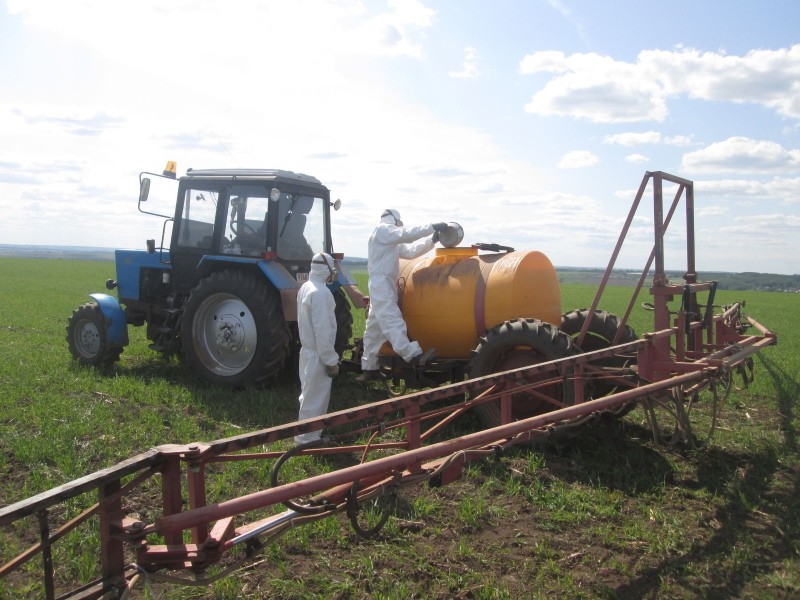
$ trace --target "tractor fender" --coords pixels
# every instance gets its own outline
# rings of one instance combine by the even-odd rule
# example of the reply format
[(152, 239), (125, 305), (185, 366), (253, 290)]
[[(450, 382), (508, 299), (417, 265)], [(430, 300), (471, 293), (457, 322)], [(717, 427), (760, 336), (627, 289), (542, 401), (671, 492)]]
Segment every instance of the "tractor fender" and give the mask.
[(263, 259), (231, 256), (205, 256), (198, 265), (198, 272), (209, 272), (226, 266), (230, 267), (234, 265), (243, 268), (251, 268), (255, 265), (280, 294), (285, 321), (297, 321), (296, 295), (301, 284), (285, 267), (276, 261)]
[(343, 261), (341, 260), (336, 260), (335, 263), (338, 274), (337, 280), (333, 286), (329, 286), (333, 292), (341, 286), (357, 285), (357, 282), (347, 269)]
[(95, 293), (89, 295), (97, 304), (104, 318), (106, 329), (106, 339), (107, 345), (111, 348), (127, 346), (129, 342), (126, 318), (124, 312), (117, 298), (103, 293)]
[(297, 296), (298, 290), (301, 284), (283, 265), (274, 261), (264, 260), (259, 260), (258, 265), (259, 269), (265, 274), (270, 281), (278, 290), (281, 297), (281, 301), (284, 317), (286, 321), (297, 321)]

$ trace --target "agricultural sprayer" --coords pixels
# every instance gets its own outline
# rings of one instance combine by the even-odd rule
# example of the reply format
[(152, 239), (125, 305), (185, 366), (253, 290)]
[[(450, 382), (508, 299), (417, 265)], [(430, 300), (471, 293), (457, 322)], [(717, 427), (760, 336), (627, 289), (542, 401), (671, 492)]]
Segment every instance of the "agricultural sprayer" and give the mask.
[[(553, 268), (543, 256), (491, 247), (489, 258), (479, 259), (482, 248), (442, 250), (432, 260), (405, 264), (403, 300), (411, 335), (423, 336), (428, 309), (415, 305), (414, 290), (451, 278), (461, 282), (473, 300), (449, 311), (453, 319), (470, 320), (474, 328), (442, 349), (442, 359), (421, 371), (408, 372), (387, 353), (383, 366), (393, 393), (382, 401), (216, 441), (160, 446), (113, 466), (0, 509), (0, 526), (20, 528), (27, 522), (38, 529), (39, 542), (0, 567), (0, 577), (6, 577), (35, 556), (42, 561), (42, 595), (54, 599), (57, 587), (51, 547), (64, 535), (88, 523), (99, 523), (100, 551), (98, 577), (62, 594), (66, 598), (120, 597), (130, 592), (142, 578), (174, 584), (211, 582), (253, 559), (265, 545), (291, 528), (343, 513), (360, 536), (375, 536), (392, 513), (393, 499), (400, 489), (423, 483), (442, 486), (459, 478), (468, 462), (547, 437), (561, 429), (578, 429), (585, 420), (604, 414), (616, 418), (641, 405), (657, 442), (701, 447), (710, 440), (722, 402), (736, 383), (748, 384), (753, 378), (753, 355), (776, 342), (776, 335), (743, 313), (743, 304), (716, 305), (716, 283), (699, 281), (695, 267), (693, 182), (661, 172), (646, 173), (591, 306), (562, 315), (552, 288), (535, 292), (540, 317), (515, 315), (514, 297), (530, 280), (552, 282)], [(653, 192), (654, 243), (625, 313), (619, 317), (598, 309), (625, 237), (647, 189)], [(245, 495), (208, 494), (210, 478), (220, 476), (226, 463), (243, 460), (272, 470), (264, 487)], [(686, 212), (687, 265), (682, 283), (670, 283), (664, 269), (664, 234), (681, 204)], [(287, 480), (287, 463), (307, 454), (357, 456), (349, 466), (294, 481)], [(645, 281), (650, 276), (654, 329), (638, 338), (626, 323)], [(480, 416), (478, 429), (454, 437), (450, 425), (474, 410)], [(307, 446), (290, 446), (295, 434), (324, 429), (323, 440)], [(61, 505), (83, 499), (81, 512), (67, 519)], [(502, 260), (521, 270), (498, 285), (492, 279), (512, 270)], [(664, 207), (663, 183), (676, 190), (672, 203)], [(473, 335), (478, 341), (469, 363), (463, 355)], [(402, 394), (409, 378), (417, 391)], [(461, 368), (470, 378), (455, 377)], [(493, 292), (511, 286), (496, 298)]]

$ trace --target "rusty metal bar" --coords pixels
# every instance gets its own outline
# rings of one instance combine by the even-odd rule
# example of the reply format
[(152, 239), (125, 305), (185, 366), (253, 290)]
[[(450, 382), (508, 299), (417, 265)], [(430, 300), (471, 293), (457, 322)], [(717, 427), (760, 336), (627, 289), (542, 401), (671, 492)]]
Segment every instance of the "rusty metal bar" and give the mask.
[[(663, 285), (665, 273), (664, 256), (664, 230), (663, 207), (663, 185), (662, 187), (663, 176), (661, 172), (656, 172), (651, 174), (653, 185), (653, 191), (654, 201), (653, 208), (654, 230), (655, 266), (654, 286)], [(655, 327), (659, 328), (658, 323)]]
[[(124, 546), (122, 540), (112, 535), (112, 530), (122, 516), (122, 506), (121, 499), (117, 492), (121, 488), (119, 479), (105, 482), (98, 491), (101, 508), (99, 512), (101, 553), (101, 572), (104, 582), (121, 590), (125, 585), (124, 575), (125, 567)], [(102, 502), (107, 497), (111, 497), (108, 501)]]
[[(194, 460), (187, 465), (187, 477), (189, 489), (189, 504), (191, 508), (195, 508), (205, 506), (206, 502), (205, 469), (205, 465), (202, 461)], [(208, 539), (208, 530), (204, 527), (197, 527), (192, 532), (192, 541), (197, 544), (201, 544)]]
[(52, 600), (55, 594), (54, 587), (53, 567), (51, 547), (51, 542), (49, 534), (48, 512), (45, 508), (37, 512), (39, 524), (42, 553), (42, 558), (44, 578), (44, 583), (45, 599)]
[(606, 269), (599, 285), (597, 292), (589, 310), (589, 315), (580, 332), (576, 341), (578, 346), (581, 347), (586, 336), (591, 319), (597, 308), (600, 299), (606, 286), (617, 260), (618, 256), (636, 213), (647, 186), (648, 174), (646, 174), (641, 183), (616, 244)]

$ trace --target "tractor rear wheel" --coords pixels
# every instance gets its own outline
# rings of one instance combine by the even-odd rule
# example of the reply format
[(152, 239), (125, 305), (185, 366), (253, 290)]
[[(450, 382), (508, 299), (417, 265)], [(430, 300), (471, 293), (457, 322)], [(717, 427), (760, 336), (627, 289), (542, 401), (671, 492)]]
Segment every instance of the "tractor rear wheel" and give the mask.
[[(473, 378), (550, 361), (579, 353), (571, 338), (552, 325), (535, 319), (514, 319), (503, 323), (491, 329), (480, 340), (469, 366), (469, 376)], [(532, 392), (522, 392), (512, 395), (512, 420), (521, 420), (574, 404), (574, 388), (570, 382), (557, 381), (543, 385)], [(480, 418), (485, 427), (499, 426), (501, 420), (499, 400), (476, 406)], [(525, 378), (525, 383), (534, 383), (553, 379), (553, 373), (531, 374)]]
[[(638, 336), (628, 324), (623, 327), (618, 317), (603, 310), (596, 310), (590, 323), (584, 340), (580, 347), (580, 351), (587, 352), (609, 348), (613, 343), (620, 331), (616, 344), (622, 344), (638, 340)], [(589, 313), (589, 309), (579, 309), (562, 315), (561, 330), (570, 336), (573, 340), (577, 340)], [(625, 354), (620, 354), (595, 361), (591, 364), (601, 367), (620, 370), (636, 362), (636, 352)], [(595, 399), (615, 393), (620, 389), (619, 383), (609, 379), (593, 379), (591, 394)], [(610, 410), (609, 413), (615, 416), (622, 416), (635, 408), (637, 402), (633, 401)]]
[(120, 347), (109, 348), (107, 338), (105, 319), (97, 303), (86, 303), (77, 308), (70, 317), (66, 330), (69, 349), (73, 357), (78, 360), (81, 364), (97, 366), (109, 366), (118, 360), (122, 351)]
[(339, 287), (333, 294), (335, 301), (335, 313), (337, 326), (337, 330), (335, 340), (335, 348), (341, 359), (344, 352), (349, 347), (353, 332), (353, 317), (350, 304), (343, 290)]
[(239, 387), (261, 382), (281, 373), (289, 352), (290, 331), (283, 314), (279, 292), (261, 278), (238, 271), (221, 271), (212, 274), (197, 284), (187, 300), (181, 325), (182, 349), (191, 369), (205, 381)]

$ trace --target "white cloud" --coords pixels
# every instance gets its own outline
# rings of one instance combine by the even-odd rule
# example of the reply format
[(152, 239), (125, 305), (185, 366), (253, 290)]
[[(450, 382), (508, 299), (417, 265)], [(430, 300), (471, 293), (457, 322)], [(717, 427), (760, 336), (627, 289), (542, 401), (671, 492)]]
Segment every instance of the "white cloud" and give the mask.
[(729, 211), (727, 206), (723, 205), (711, 205), (709, 206), (695, 207), (695, 217), (699, 219), (709, 219), (726, 215)]
[(664, 90), (651, 77), (644, 77), (637, 66), (595, 54), (574, 54), (568, 57), (559, 52), (547, 52), (541, 57), (536, 54), (527, 56), (520, 62), (520, 69), (523, 74), (543, 71), (560, 73), (548, 82), (542, 90), (536, 93), (525, 107), (526, 112), (547, 116), (565, 116), (606, 123), (663, 120), (667, 114)]
[(774, 232), (782, 229), (795, 231), (795, 235), (800, 232), (800, 216), (796, 215), (788, 215), (781, 213), (774, 213), (744, 217), (738, 217), (734, 220), (759, 228), (763, 228), (768, 232)]
[(662, 121), (668, 113), (666, 100), (671, 96), (684, 95), (696, 99), (761, 104), (787, 117), (800, 119), (800, 43), (789, 48), (774, 50), (754, 50), (741, 57), (684, 48), (678, 51), (643, 50), (633, 64), (592, 53), (578, 53), (567, 56), (560, 52), (546, 51), (527, 55), (520, 62), (521, 74), (556, 73), (525, 105), (525, 111), (545, 116), (563, 116), (603, 123), (649, 121)]
[(540, 72), (562, 72), (568, 69), (567, 60), (565, 54), (560, 51), (540, 51), (530, 55), (526, 55), (520, 62), (519, 67), (521, 74), (532, 74)]
[(781, 115), (793, 118), (800, 118), (800, 43), (791, 47), (774, 50), (752, 50), (743, 56), (730, 56), (725, 54), (687, 49), (677, 52), (654, 50), (643, 51), (639, 55), (639, 62), (658, 77), (668, 94), (685, 94), (697, 99), (755, 103), (774, 109)]
[(646, 132), (630, 132), (608, 135), (604, 136), (603, 143), (620, 145), (625, 146), (632, 146), (648, 144), (658, 144), (661, 140), (661, 133), (654, 131), (648, 131)]
[[(389, 0), (387, 4), (392, 10), (369, 19), (363, 28), (364, 37), (374, 49), (386, 54), (419, 57), (422, 53), (420, 44), (414, 40), (415, 30), (429, 28), (433, 23), (436, 13), (417, 0)], [(315, 9), (318, 4), (314, 2)]]
[[(296, 0), (289, 2), (264, 2), (260, 0), (239, 0), (233, 5), (210, 0), (175, 0), (167, 4), (144, 0), (137, 2), (107, 2), (103, 0), (80, 0), (72, 3), (55, 0), (7, 0), (9, 13), (20, 16), (28, 24), (48, 31), (56, 37), (67, 39), (102, 52), (108, 59), (147, 71), (165, 74), (171, 70), (201, 74), (228, 71), (233, 63), (238, 68), (249, 67), (276, 79), (279, 73), (294, 73), (298, 63), (318, 76), (335, 65), (332, 57), (350, 55), (419, 57), (423, 53), (419, 34), (432, 26), (437, 13), (417, 0), (389, 0), (384, 7), (376, 8), (361, 3)], [(302, 25), (300, 31), (289, 23)]]
[(692, 136), (682, 135), (674, 135), (676, 136), (665, 137), (663, 141), (666, 145), (679, 146), (688, 146), (692, 144)]
[(474, 47), (467, 47), (464, 51), (464, 58), (460, 70), (450, 72), (449, 77), (458, 78), (472, 79), (477, 78), (480, 74), (476, 64), (477, 52)]
[(589, 151), (572, 151), (565, 154), (557, 164), (558, 168), (565, 169), (583, 168), (593, 166), (599, 162), (599, 157)]
[(761, 140), (754, 140), (746, 137), (736, 136), (722, 141), (713, 143), (702, 149), (684, 154), (682, 161), (682, 168), (694, 172), (723, 172), (764, 173), (794, 171), (800, 169), (800, 150), (788, 150), (776, 142)]
[(125, 118), (120, 115), (111, 114), (108, 110), (102, 107), (55, 105), (35, 105), (9, 109), (9, 118), (19, 118), (21, 126), (29, 132), (38, 128), (51, 130), (57, 130), (70, 135), (89, 136), (100, 135), (106, 130), (119, 127), (125, 122)]
[(634, 163), (640, 163), (649, 162), (650, 159), (642, 154), (635, 153), (626, 156), (625, 159), (627, 162)]
[(800, 187), (800, 178), (790, 178), (776, 177), (765, 181), (750, 179), (734, 179), (700, 180), (695, 182), (696, 194), (706, 197), (721, 197), (727, 200), (734, 200), (741, 205), (753, 204), (749, 201), (777, 201), (784, 205), (800, 204), (800, 196), (797, 192)]

